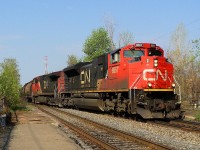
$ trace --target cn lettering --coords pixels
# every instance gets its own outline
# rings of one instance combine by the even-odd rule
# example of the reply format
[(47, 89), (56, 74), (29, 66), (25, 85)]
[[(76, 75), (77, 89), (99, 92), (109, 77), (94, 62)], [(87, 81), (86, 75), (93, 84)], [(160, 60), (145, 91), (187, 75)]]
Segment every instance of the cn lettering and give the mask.
[[(143, 80), (148, 81), (157, 81), (159, 76), (161, 77), (163, 81), (166, 81), (167, 79), (167, 70), (163, 71), (165, 72), (163, 74), (158, 68), (157, 70), (153, 69), (145, 69), (143, 72)], [(150, 73), (155, 73), (155, 77), (148, 77), (147, 74), (152, 74)]]

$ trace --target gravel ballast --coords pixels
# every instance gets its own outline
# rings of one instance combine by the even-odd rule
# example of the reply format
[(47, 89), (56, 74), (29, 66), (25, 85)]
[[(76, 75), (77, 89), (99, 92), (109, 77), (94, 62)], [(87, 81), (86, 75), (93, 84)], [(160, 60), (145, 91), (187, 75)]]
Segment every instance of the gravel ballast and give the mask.
[(148, 140), (164, 144), (165, 145), (170, 146), (172, 149), (183, 150), (189, 149), (198, 150), (200, 149), (200, 134), (184, 131), (180, 129), (176, 129), (168, 127), (164, 127), (157, 125), (150, 124), (148, 123), (138, 122), (131, 119), (126, 119), (118, 117), (114, 117), (110, 115), (104, 114), (97, 114), (84, 111), (75, 110), (71, 109), (61, 109), (63, 110), (70, 113), (75, 114), (77, 115), (91, 120), (111, 127), (120, 130), (133, 134), (139, 137), (144, 137)]

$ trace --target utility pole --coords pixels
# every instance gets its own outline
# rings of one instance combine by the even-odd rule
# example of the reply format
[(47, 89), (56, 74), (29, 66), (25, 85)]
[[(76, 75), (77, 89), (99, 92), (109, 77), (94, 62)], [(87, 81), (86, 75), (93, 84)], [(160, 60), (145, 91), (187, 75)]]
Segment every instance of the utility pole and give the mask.
[(46, 56), (44, 57), (45, 69), (45, 74), (48, 74), (48, 56)]

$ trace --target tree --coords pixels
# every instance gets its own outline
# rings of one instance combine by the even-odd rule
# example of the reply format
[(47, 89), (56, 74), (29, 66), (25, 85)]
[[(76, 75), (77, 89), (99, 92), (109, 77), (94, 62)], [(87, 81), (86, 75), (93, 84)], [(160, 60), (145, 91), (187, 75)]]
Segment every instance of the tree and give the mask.
[(133, 43), (134, 40), (133, 35), (132, 33), (128, 32), (122, 32), (121, 34), (120, 32), (119, 39), (119, 47), (120, 47)]
[(116, 44), (120, 49), (120, 47), (133, 43), (134, 40), (133, 35), (132, 33), (127, 31), (125, 32), (119, 33), (118, 43), (115, 43), (114, 40), (115, 26), (116, 26), (113, 19), (111, 18), (113, 17), (109, 17), (107, 16), (104, 21), (105, 23), (105, 28), (108, 33), (110, 39), (112, 43), (112, 45), (111, 45), (113, 50), (116, 49)]
[(194, 57), (198, 59), (199, 61), (200, 59), (200, 38), (192, 41), (193, 48), (192, 52), (194, 53)]
[(112, 43), (108, 35), (107, 31), (103, 28), (98, 28), (100, 29), (93, 30), (91, 35), (87, 38), (83, 46), (83, 52), (84, 52), (86, 56), (85, 55), (84, 61), (90, 61), (94, 59), (96, 57), (105, 53), (110, 52), (108, 51), (112, 50)]
[(14, 110), (16, 109), (18, 102), (19, 104), (20, 90), (20, 77), (17, 63), (15, 59), (5, 59), (3, 63), (0, 64), (0, 96), (5, 98), (7, 101), (9, 106)]
[(105, 28), (107, 32), (109, 37), (112, 44), (111, 45), (111, 49), (114, 50), (116, 48), (114, 42), (114, 38), (115, 26), (114, 21), (111, 17), (107, 16), (104, 21), (105, 23)]
[(180, 84), (182, 93), (182, 98), (187, 99), (188, 92), (188, 76), (187, 78), (188, 72), (187, 72), (189, 65), (188, 67), (189, 57), (189, 48), (187, 40), (187, 34), (184, 24), (179, 24), (176, 29), (172, 34), (171, 36), (170, 49), (167, 55), (168, 55), (169, 61), (170, 59), (173, 64), (175, 69), (175, 77), (179, 84)]
[(200, 100), (200, 85), (199, 87), (200, 79), (200, 74), (199, 76), (200, 68), (200, 39), (197, 39), (192, 41), (192, 47), (191, 54), (192, 56), (190, 58), (191, 62), (190, 60), (190, 73), (189, 75), (191, 79), (191, 87), (190, 87), (192, 92), (191, 95), (193, 100), (198, 101), (196, 100)]
[(182, 95), (183, 100), (191, 102), (195, 101), (199, 98), (198, 96), (200, 92), (200, 89), (198, 84), (200, 81), (199, 71), (200, 71), (199, 63), (198, 59), (199, 57), (199, 53), (198, 48), (199, 50), (199, 44), (198, 40), (193, 41), (193, 50), (192, 48), (187, 40), (187, 33), (185, 28), (183, 24), (180, 24), (176, 29), (172, 35), (171, 38), (171, 47), (168, 53), (168, 57), (171, 62), (173, 63), (175, 70), (175, 76), (177, 80), (181, 87)]
[(75, 64), (79, 62), (80, 61), (77, 56), (76, 56), (72, 54), (73, 55), (68, 55), (67, 58), (67, 65), (70, 66)]

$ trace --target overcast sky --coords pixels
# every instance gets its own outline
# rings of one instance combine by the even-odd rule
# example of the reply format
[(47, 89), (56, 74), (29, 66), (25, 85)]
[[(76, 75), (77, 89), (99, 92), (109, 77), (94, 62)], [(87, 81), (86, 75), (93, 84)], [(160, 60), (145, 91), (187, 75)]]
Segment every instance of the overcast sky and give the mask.
[(105, 26), (105, 22), (106, 18), (112, 20), (115, 26), (115, 31), (114, 35), (116, 43), (120, 32), (121, 33), (127, 31), (133, 34), (135, 42), (148, 42), (155, 43), (164, 48), (169, 44), (169, 38), (173, 32), (180, 23), (184, 24), (188, 33), (188, 39), (191, 40), (200, 38), (200, 0), (113, 0), (31, 0), (0, 0), (0, 62), (2, 62), (4, 58), (15, 58), (17, 61), (19, 66), (21, 77), (21, 85), (31, 80), (36, 76), (44, 74), (45, 70), (44, 57), (48, 56), (48, 70), (49, 72), (61, 70), (66, 67), (67, 55), (75, 54), (79, 57), (83, 56), (82, 48), (85, 41), (94, 29)]

